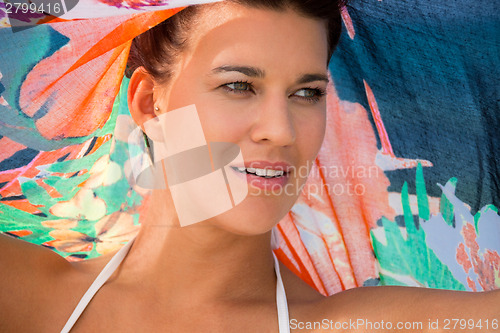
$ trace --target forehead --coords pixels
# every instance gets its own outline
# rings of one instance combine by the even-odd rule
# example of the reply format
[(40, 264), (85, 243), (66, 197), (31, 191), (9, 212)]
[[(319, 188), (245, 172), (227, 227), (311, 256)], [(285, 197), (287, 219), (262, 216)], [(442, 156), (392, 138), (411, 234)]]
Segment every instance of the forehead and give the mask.
[(212, 65), (222, 65), (227, 62), (251, 63), (256, 66), (267, 67), (275, 67), (279, 70), (325, 71), (327, 63), (327, 34), (325, 22), (303, 16), (292, 10), (274, 11), (276, 10), (251, 8), (241, 5), (226, 3), (218, 3), (203, 9), (189, 38), (190, 42), (188, 58)]

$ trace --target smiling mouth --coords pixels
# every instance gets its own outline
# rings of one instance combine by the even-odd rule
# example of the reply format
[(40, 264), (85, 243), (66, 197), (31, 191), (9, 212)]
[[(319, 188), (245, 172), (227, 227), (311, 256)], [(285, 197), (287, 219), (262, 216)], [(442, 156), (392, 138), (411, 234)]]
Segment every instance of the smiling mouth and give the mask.
[(280, 170), (266, 169), (254, 168), (234, 167), (230, 167), (234, 170), (240, 173), (254, 175), (263, 178), (279, 178), (287, 175), (287, 172)]

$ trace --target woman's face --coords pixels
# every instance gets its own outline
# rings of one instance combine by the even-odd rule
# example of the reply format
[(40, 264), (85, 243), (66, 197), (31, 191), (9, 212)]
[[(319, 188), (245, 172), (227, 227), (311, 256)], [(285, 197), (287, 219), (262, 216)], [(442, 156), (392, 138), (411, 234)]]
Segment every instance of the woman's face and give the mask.
[[(233, 165), (231, 170), (243, 179), (247, 179), (249, 192), (245, 200), (234, 208), (203, 223), (210, 223), (239, 234), (258, 234), (269, 231), (290, 209), (298, 197), (324, 137), (326, 110), (325, 95), (327, 84), (327, 37), (325, 24), (320, 21), (303, 17), (290, 10), (282, 12), (250, 8), (233, 4), (219, 4), (202, 13), (200, 19), (189, 39), (189, 46), (181, 56), (173, 77), (168, 83), (156, 88), (154, 97), (161, 113), (195, 104), (207, 142), (229, 142), (237, 144), (241, 150), (246, 165)], [(263, 172), (258, 169), (265, 169), (268, 177), (274, 174), (274, 179), (255, 174)]]

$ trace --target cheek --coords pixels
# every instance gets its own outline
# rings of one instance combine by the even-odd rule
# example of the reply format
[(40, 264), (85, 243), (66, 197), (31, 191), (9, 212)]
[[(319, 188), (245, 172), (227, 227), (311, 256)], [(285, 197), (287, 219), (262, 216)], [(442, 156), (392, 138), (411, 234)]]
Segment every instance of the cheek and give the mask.
[(297, 136), (297, 143), (304, 159), (309, 160), (314, 159), (318, 153), (324, 139), (326, 124), (326, 108), (324, 109), (319, 109), (304, 116), (297, 120), (296, 126)]
[(197, 109), (207, 141), (231, 142), (236, 143), (240, 142), (243, 137), (248, 133), (249, 123), (248, 117), (245, 117), (243, 113), (235, 109), (233, 105), (229, 105), (222, 103), (216, 99), (206, 99), (197, 103)]

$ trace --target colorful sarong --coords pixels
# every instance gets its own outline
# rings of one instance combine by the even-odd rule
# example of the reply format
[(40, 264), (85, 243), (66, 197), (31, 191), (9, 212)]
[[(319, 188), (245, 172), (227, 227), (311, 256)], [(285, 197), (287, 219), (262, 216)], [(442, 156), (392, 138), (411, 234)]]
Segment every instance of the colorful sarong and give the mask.
[[(278, 241), (277, 256), (294, 272), (325, 295), (364, 285), (404, 285), (463, 290), (489, 290), (500, 288), (500, 147), (499, 72), (498, 11), (493, 3), (457, 1), (449, 3), (371, 0), (354, 3), (343, 10), (345, 30), (329, 66), (334, 83), (328, 98), (328, 123), (325, 141), (301, 197), (274, 231)], [(0, 3), (0, 231), (33, 243), (49, 247), (69, 260), (89, 259), (116, 250), (135, 235), (140, 227), (139, 218), (147, 206), (148, 192), (132, 185), (127, 178), (130, 157), (126, 136), (134, 126), (127, 107), (124, 72), (131, 39), (171, 16), (185, 5), (212, 1), (137, 1), (79, 0), (60, 17), (37, 13), (5, 14), (15, 9), (5, 1)]]

